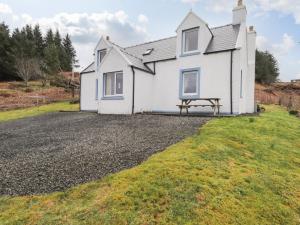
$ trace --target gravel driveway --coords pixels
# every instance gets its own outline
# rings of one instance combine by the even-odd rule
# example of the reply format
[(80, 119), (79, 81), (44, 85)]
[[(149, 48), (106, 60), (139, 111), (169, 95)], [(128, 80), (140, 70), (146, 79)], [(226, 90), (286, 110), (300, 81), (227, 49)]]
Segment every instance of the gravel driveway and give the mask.
[(60, 191), (80, 183), (85, 183), (139, 164), (153, 154), (160, 151), (184, 138), (197, 132), (198, 128), (208, 120), (208, 118), (163, 116), (153, 115), (119, 116), (115, 115), (100, 115), (89, 113), (54, 113), (10, 122), (0, 123), (0, 195), (25, 195)]

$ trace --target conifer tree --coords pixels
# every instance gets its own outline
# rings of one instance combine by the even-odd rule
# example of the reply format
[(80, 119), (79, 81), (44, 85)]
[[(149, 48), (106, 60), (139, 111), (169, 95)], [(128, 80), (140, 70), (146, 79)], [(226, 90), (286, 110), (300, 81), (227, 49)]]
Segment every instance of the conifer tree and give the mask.
[(42, 60), (43, 56), (43, 54), (45, 46), (43, 38), (39, 25), (36, 25), (34, 28), (33, 33), (35, 45), (36, 50), (36, 54), (39, 59)]
[(63, 40), (63, 44), (64, 50), (66, 54), (66, 70), (71, 71), (73, 66), (73, 64), (77, 62), (76, 59), (76, 52), (73, 46), (69, 35), (67, 34), (65, 38)]
[(264, 52), (256, 50), (256, 81), (260, 83), (268, 84), (272, 83), (276, 81), (279, 75), (279, 69), (278, 62), (276, 59), (270, 52), (266, 51)]
[(14, 65), (14, 59), (13, 55), (11, 38), (9, 34), (9, 31), (8, 26), (1, 22), (0, 27), (0, 80), (8, 80), (13, 79), (13, 75), (15, 74)]

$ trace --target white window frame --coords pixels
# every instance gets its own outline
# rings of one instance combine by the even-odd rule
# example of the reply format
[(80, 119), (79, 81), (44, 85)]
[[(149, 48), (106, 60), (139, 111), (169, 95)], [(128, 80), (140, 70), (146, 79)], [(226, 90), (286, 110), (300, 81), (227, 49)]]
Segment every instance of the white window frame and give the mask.
[[(124, 96), (124, 76), (123, 71), (116, 71), (118, 72), (114, 72), (104, 73), (103, 76), (103, 83), (104, 85), (103, 84), (104, 89), (103, 96), (106, 97), (122, 97)], [(114, 94), (112, 95), (106, 95), (106, 84), (107, 74), (114, 74), (114, 88), (115, 86), (114, 90)], [(121, 94), (116, 94), (117, 80), (116, 78), (118, 74), (122, 74), (122, 91), (123, 93)]]
[[(107, 49), (100, 49), (102, 50), (98, 50), (97, 60), (98, 64), (99, 67), (105, 57), (107, 53)], [(104, 52), (105, 52), (105, 54), (103, 58), (101, 58), (101, 53)]]
[[(198, 27), (194, 27), (196, 28), (192, 28), (187, 30), (183, 30), (182, 33), (182, 54), (187, 54), (198, 53), (199, 51), (199, 32), (200, 28)], [(186, 44), (186, 33), (189, 32), (194, 31), (192, 30), (197, 30), (198, 32), (198, 38), (197, 42), (198, 40), (197, 45), (198, 45), (196, 50), (189, 51), (185, 51), (186, 49), (185, 50)]]
[[(182, 91), (182, 96), (196, 96), (200, 93), (198, 93), (199, 88), (198, 84), (199, 86), (199, 71), (197, 70), (192, 70), (190, 71), (184, 71), (182, 74), (182, 86), (183, 84)], [(191, 73), (196, 75), (196, 92), (192, 93), (186, 93), (184, 89), (185, 81), (185, 75), (187, 74), (191, 74)]]

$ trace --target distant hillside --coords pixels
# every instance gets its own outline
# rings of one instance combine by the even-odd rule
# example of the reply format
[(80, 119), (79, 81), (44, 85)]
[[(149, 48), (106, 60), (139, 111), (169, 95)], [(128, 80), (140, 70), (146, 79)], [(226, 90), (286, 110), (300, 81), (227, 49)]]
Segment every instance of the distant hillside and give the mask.
[(300, 110), (300, 83), (280, 82), (276, 83), (274, 83), (270, 85), (268, 85), (256, 84), (256, 100), (261, 103), (268, 104), (278, 104), (295, 109)]

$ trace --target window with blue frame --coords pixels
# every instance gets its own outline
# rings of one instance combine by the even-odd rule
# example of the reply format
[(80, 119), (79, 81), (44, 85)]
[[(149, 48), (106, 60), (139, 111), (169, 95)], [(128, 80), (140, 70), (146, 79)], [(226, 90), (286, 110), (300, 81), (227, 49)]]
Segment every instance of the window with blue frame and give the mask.
[(200, 96), (200, 68), (195, 68), (191, 69), (185, 69), (180, 71), (180, 84), (179, 91), (180, 91), (179, 95), (181, 99), (188, 99), (199, 98)]

